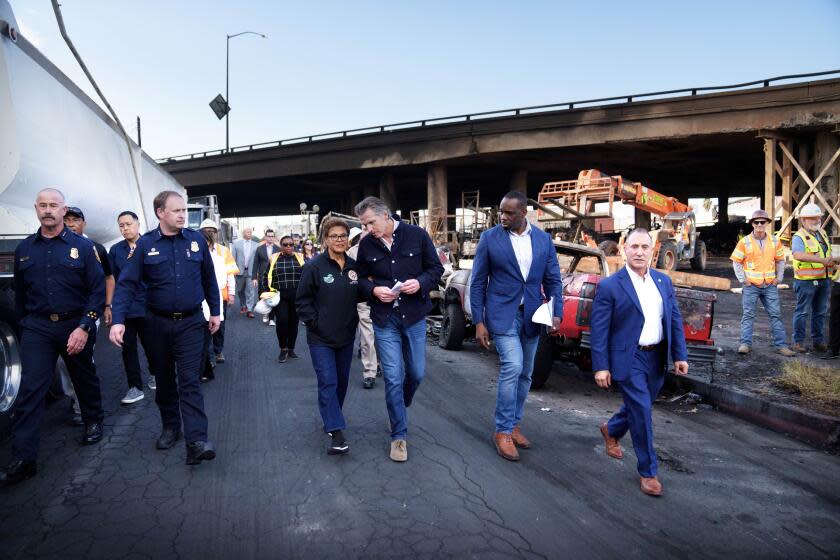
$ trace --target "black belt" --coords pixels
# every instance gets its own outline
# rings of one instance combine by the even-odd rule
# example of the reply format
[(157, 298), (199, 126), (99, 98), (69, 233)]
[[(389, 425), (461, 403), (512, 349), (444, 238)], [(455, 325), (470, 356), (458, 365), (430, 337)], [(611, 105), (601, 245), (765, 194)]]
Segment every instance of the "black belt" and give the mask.
[(156, 315), (173, 320), (181, 320), (189, 317), (201, 311), (201, 307), (198, 307), (192, 310), (181, 312), (167, 312), (151, 308), (147, 310)]
[(74, 311), (59, 313), (38, 313), (37, 315), (41, 317), (45, 318), (53, 322), (58, 322), (81, 317), (84, 311), (80, 310), (78, 311)]
[(653, 351), (659, 349), (662, 343), (660, 341), (660, 343), (652, 345), (638, 345), (638, 349), (642, 351), (647, 352)]

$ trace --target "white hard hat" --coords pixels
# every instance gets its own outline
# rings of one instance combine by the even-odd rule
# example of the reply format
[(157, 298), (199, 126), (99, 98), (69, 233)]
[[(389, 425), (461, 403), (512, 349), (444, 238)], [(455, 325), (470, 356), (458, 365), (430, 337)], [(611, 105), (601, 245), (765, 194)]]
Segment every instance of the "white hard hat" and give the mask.
[(280, 301), (280, 296), (279, 292), (275, 292), (267, 291), (260, 294), (260, 301), (255, 306), (254, 311), (260, 314), (266, 314), (270, 312), (272, 308), (276, 307)]
[(822, 218), (822, 210), (818, 205), (813, 203), (809, 203), (804, 206), (800, 211), (799, 218)]
[(362, 233), (362, 229), (361, 229), (357, 227), (354, 227), (350, 230), (349, 235), (349, 239), (351, 240), (355, 239), (355, 237)]
[(218, 232), (218, 227), (214, 221), (210, 219), (206, 219), (201, 222), (199, 229), (211, 228), (217, 230)]

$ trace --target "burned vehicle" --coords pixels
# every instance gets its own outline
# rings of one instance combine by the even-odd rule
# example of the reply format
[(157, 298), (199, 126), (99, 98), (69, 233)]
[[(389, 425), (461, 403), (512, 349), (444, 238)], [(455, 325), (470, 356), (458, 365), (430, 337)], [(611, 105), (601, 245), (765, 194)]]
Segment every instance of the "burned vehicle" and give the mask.
[[(542, 330), (535, 358), (531, 387), (538, 389), (544, 385), (551, 371), (554, 361), (560, 359), (573, 362), (583, 370), (591, 370), (590, 339), (590, 314), (598, 283), (610, 274), (610, 266), (602, 251), (592, 247), (556, 240), (554, 244), (562, 276), (564, 301), (561, 326), (558, 332), (549, 335), (546, 329)], [(678, 303), (683, 319), (689, 362), (713, 363), (717, 352), (711, 337), (712, 322), (716, 297), (713, 293), (675, 287)], [(443, 311), (438, 342), (443, 349), (458, 350), (466, 337), (474, 333), (469, 306), (470, 270), (457, 270), (449, 277), (442, 295)]]

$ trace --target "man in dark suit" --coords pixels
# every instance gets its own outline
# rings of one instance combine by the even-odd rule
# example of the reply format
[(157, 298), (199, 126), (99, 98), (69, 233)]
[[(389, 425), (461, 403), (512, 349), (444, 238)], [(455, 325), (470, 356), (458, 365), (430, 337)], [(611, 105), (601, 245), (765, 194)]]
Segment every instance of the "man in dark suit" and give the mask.
[(653, 243), (650, 232), (638, 227), (627, 238), (624, 246), (627, 262), (625, 267), (599, 283), (591, 311), (591, 353), (596, 382), (601, 388), (608, 388), (615, 379), (624, 401), (623, 407), (600, 427), (606, 446), (607, 455), (618, 460), (624, 457), (618, 440), (629, 430), (637, 458), (641, 492), (654, 496), (662, 495), (662, 487), (657, 476), (657, 457), (654, 449), (651, 407), (662, 387), (668, 356), (674, 361), (674, 374), (687, 375), (688, 367), (683, 325), (673, 286), (669, 277), (649, 267), (653, 251)]
[[(257, 248), (254, 255), (251, 273), (252, 283), (253, 287), (257, 290), (256, 299), (258, 300), (261, 293), (269, 290), (267, 279), (267, 275), (270, 265), (271, 256), (280, 250), (275, 243), (275, 233), (272, 229), (267, 229), (264, 234), (263, 241)], [(263, 316), (263, 323), (269, 322), (269, 315), (267, 314)]]
[(471, 272), (470, 303), (472, 319), (476, 326), (476, 338), (483, 347), (490, 350), (490, 332), (495, 340), (501, 363), (495, 413), (495, 445), (500, 456), (511, 461), (519, 461), (517, 448), (530, 449), (530, 442), (522, 433), (520, 426), (526, 398), (530, 388), (533, 365), (541, 327), (530, 319), (543, 302), (543, 292), (547, 298), (554, 298), (552, 331), (560, 327), (563, 312), (562, 297), (562, 282), (555, 249), (550, 237), (547, 233), (530, 225), (527, 220), (527, 199), (524, 194), (514, 191), (505, 195), (500, 204), (500, 224), (482, 233)]

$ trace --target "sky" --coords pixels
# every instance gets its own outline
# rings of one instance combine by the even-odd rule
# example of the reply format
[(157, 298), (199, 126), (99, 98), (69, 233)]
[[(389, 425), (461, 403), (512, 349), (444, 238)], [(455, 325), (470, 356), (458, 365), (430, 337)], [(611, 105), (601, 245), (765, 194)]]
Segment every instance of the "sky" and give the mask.
[[(207, 103), (225, 89), (225, 35), (250, 30), (266, 34), (266, 39), (247, 34), (230, 40), (230, 121), (231, 147), (355, 128), (450, 115), (679, 88), (730, 84), (773, 76), (840, 69), (840, 0), (706, 0), (695, 2), (585, 0), (581, 1), (333, 1), (61, 0), (62, 12), (71, 38), (125, 126), (136, 137), (135, 117), (141, 116), (143, 147), (155, 159), (225, 147), (225, 122), (217, 119)], [(61, 38), (49, 0), (10, 0), (22, 33), (93, 98), (93, 92)]]

